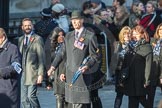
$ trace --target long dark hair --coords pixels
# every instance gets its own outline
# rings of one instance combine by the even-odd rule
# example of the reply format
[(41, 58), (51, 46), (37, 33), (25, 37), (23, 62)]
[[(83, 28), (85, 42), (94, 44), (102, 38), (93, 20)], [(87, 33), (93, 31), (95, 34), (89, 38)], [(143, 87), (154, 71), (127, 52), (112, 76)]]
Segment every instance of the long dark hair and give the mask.
[(52, 34), (50, 38), (51, 42), (51, 47), (54, 51), (57, 46), (58, 42), (57, 41), (58, 36), (59, 38), (59, 33), (62, 32), (64, 37), (65, 35), (65, 34), (64, 30), (59, 27), (56, 27), (52, 32)]

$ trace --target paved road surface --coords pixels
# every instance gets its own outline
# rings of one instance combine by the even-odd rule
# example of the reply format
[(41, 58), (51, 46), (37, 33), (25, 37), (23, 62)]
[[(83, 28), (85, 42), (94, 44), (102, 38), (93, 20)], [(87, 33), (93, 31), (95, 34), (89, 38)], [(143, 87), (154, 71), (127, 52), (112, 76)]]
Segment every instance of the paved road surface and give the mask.
[[(116, 93), (115, 93), (114, 89), (114, 85), (106, 85), (101, 89), (99, 90), (99, 94), (102, 101), (103, 107), (104, 108), (113, 108), (114, 101)], [(38, 97), (40, 101), (41, 107), (44, 108), (55, 108), (55, 95), (54, 97), (53, 92), (52, 90), (48, 91), (44, 88), (39, 88), (38, 91)], [(155, 101), (154, 104), (155, 102), (154, 108), (157, 108), (157, 106), (159, 102), (160, 99), (162, 99), (162, 94), (160, 89), (158, 87), (156, 91)], [(124, 96), (122, 106), (121, 108), (127, 108), (128, 100), (126, 96)], [(140, 108), (144, 108), (142, 107), (140, 106)]]

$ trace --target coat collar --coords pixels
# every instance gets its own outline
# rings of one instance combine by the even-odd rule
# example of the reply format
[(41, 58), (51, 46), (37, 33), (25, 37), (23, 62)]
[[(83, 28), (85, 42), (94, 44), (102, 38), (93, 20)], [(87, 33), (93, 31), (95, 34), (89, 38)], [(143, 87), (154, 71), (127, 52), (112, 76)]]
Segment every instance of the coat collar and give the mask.
[(4, 48), (6, 46), (4, 46), (8, 40), (6, 37), (5, 39), (0, 46), (0, 48)]
[[(29, 43), (27, 47), (27, 51), (29, 49), (31, 45), (34, 41), (36, 37), (37, 36), (33, 33), (30, 38), (29, 41)], [(24, 43), (25, 35), (23, 35), (20, 39), (20, 51), (22, 54)]]

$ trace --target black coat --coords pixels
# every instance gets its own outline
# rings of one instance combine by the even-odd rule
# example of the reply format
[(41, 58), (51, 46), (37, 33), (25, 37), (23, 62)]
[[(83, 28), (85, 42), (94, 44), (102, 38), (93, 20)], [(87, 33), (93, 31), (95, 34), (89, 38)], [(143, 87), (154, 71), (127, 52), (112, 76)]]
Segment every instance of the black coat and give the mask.
[(47, 38), (50, 34), (53, 29), (57, 26), (58, 26), (58, 23), (57, 22), (52, 20), (53, 19), (49, 19), (43, 20), (43, 19), (39, 21), (34, 25), (35, 31), (35, 33), (42, 37), (44, 41), (45, 42)]
[(122, 53), (124, 49), (123, 48), (121, 43), (118, 43), (117, 59), (117, 65), (115, 71), (115, 79), (116, 77), (115, 82), (115, 91), (119, 93), (124, 93), (124, 87), (119, 84), (124, 84), (124, 83), (121, 79), (121, 70), (126, 67), (122, 66), (124, 65), (124, 58), (125, 54), (123, 53)]
[[(160, 81), (159, 81), (162, 77), (162, 44), (160, 45), (161, 49), (160, 47), (160, 51), (159, 55), (153, 54), (153, 61), (151, 71), (151, 76), (150, 74), (151, 78), (150, 77), (151, 80), (151, 85), (153, 86), (157, 86), (158, 85)], [(153, 39), (152, 39), (151, 43), (153, 43), (157, 44), (157, 40)]]
[[(65, 95), (65, 82), (64, 82), (60, 80), (60, 76), (61, 74), (65, 74), (65, 70), (66, 72), (65, 67), (65, 59), (67, 58), (64, 58), (56, 69), (54, 73), (54, 94), (63, 95)], [(56, 47), (57, 51), (58, 52), (59, 52), (64, 44), (60, 44), (60, 47), (57, 49)], [(55, 55), (54, 55), (55, 57), (57, 53), (56, 52), (55, 50)]]
[(14, 45), (7, 41), (4, 45), (3, 48), (2, 52), (0, 52), (0, 77), (1, 75), (0, 82), (0, 107), (3, 108), (19, 108), (20, 106), (20, 101), (19, 103), (20, 95), (20, 88), (19, 83), (20, 75), (15, 71), (13, 66), (11, 66), (11, 63), (16, 62), (20, 63), (21, 59), (21, 57), (18, 48)]
[(149, 77), (150, 77), (151, 70), (152, 56), (152, 49), (150, 44), (145, 43), (143, 44), (139, 44), (136, 48), (135, 46), (134, 53), (135, 51), (134, 55), (134, 59), (133, 57), (128, 55), (126, 60), (129, 65), (132, 58), (133, 58), (131, 65), (130, 64), (129, 77), (125, 85), (125, 94), (129, 96), (142, 96), (146, 95), (146, 88), (144, 88), (144, 84), (147, 85), (149, 85), (150, 81)]

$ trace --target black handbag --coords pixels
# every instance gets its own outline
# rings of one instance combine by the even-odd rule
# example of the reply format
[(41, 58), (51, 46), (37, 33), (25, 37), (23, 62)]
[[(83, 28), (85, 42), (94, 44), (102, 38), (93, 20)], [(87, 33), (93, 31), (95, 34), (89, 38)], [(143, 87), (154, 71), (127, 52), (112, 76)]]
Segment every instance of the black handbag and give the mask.
[(123, 68), (121, 71), (120, 79), (122, 83), (123, 82), (127, 79), (128, 79), (129, 75), (129, 67), (125, 67), (127, 68)]

